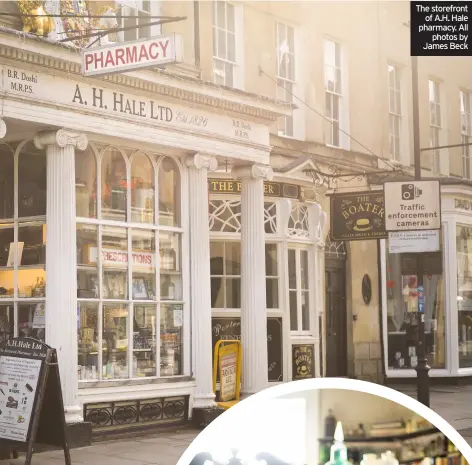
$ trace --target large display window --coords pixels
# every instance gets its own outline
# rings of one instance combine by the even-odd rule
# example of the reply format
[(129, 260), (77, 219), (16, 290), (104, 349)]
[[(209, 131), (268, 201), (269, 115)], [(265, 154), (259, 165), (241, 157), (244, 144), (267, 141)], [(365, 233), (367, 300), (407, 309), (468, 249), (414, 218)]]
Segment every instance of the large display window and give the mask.
[(0, 144), (0, 341), (15, 336), (29, 336), (45, 341), (46, 243), (46, 154), (35, 147), (32, 141), (25, 141), (14, 145)]
[[(387, 337), (386, 346), (388, 369), (393, 370), (399, 370), (416, 369), (418, 362), (417, 346), (418, 326), (418, 285), (417, 264), (418, 254), (405, 254), (389, 253), (388, 241), (385, 241), (386, 272), (385, 277), (386, 301), (386, 318), (385, 320)], [(446, 304), (443, 265), (442, 244), (440, 252), (422, 253), (423, 263), (423, 281), (425, 300), (424, 320), (425, 328), (425, 348), (429, 366), (434, 369), (445, 369), (447, 356), (446, 343)]]
[(79, 350), (78, 361), (79, 379), (83, 381), (105, 381), (122, 379), (178, 376), (183, 374), (184, 310), (182, 272), (181, 182), (180, 166), (175, 159), (141, 152), (132, 152), (116, 147), (98, 148), (92, 144), (83, 156), (76, 156), (77, 224), (78, 342)]

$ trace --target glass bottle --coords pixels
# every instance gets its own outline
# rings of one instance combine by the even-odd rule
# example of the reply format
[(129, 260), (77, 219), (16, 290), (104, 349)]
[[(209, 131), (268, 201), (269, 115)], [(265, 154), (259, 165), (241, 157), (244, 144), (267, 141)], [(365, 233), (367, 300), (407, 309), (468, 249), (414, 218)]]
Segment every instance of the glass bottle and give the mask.
[(337, 422), (336, 428), (334, 434), (334, 442), (331, 447), (330, 456), (330, 460), (325, 465), (353, 465), (349, 462), (347, 454), (347, 448), (344, 443), (344, 436), (341, 422)]
[(324, 433), (326, 438), (333, 438), (336, 428), (336, 418), (333, 413), (334, 412), (330, 409), (329, 409), (327, 417), (325, 419), (325, 431)]

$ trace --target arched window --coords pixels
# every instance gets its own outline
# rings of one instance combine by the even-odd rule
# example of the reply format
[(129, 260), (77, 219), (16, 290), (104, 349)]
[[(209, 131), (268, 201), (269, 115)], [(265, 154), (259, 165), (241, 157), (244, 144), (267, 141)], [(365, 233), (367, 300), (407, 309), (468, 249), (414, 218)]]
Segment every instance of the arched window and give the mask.
[(166, 157), (161, 162), (159, 169), (159, 224), (167, 226), (180, 226), (180, 175), (178, 167), (173, 159)]
[(132, 158), (131, 179), (131, 221), (141, 223), (154, 223), (154, 192), (155, 188), (154, 175), (154, 170), (151, 161), (147, 155), (140, 153), (135, 153)]
[(101, 209), (102, 218), (106, 219), (123, 221), (127, 221), (127, 171), (125, 159), (122, 153), (115, 148), (107, 148), (102, 155), (101, 190)]
[(76, 151), (75, 155), (76, 183), (76, 217), (97, 218), (97, 164), (95, 155), (90, 145), (85, 152)]

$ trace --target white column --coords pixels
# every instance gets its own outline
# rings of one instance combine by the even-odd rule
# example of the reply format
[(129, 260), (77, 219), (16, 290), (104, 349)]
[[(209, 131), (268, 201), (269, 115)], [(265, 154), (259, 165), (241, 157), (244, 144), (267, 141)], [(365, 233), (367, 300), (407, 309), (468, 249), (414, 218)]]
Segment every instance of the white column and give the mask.
[(67, 423), (83, 422), (82, 411), (78, 401), (77, 350), (77, 297), (76, 242), (75, 154), (75, 149), (85, 150), (88, 144), (86, 135), (62, 129), (56, 131), (46, 131), (38, 133), (33, 141), (38, 149), (46, 149), (47, 157), (47, 188), (46, 263), (46, 343), (57, 351), (66, 419)]
[(193, 373), (197, 382), (194, 398), (193, 408), (204, 408), (214, 406), (215, 395), (212, 384), (212, 354), (210, 262), (209, 227), (208, 184), (207, 172), (217, 169), (217, 163), (216, 158), (199, 154), (187, 158), (186, 162), (189, 169), (189, 207), (190, 221), (189, 225), (190, 235), (191, 304), (192, 312), (192, 356)]
[(325, 312), (324, 308), (325, 292), (323, 284), (324, 280), (324, 262), (325, 242), (325, 238), (328, 232), (329, 225), (327, 220), (327, 216), (326, 212), (321, 212), (320, 219), (320, 227), (318, 231), (319, 235), (317, 245), (317, 267), (319, 271), (316, 281), (317, 281), (317, 285), (321, 290), (317, 297), (317, 314), (322, 316), (321, 326), (321, 331), (323, 339), (323, 345), (321, 346), (318, 355), (315, 351), (317, 371), (317, 376), (323, 377), (324, 373), (320, 371), (321, 364), (321, 360), (323, 360), (323, 371), (325, 370), (326, 364), (326, 358), (325, 354), (326, 348), (326, 337), (324, 319), (325, 321)]
[(266, 304), (265, 240), (264, 223), (264, 180), (271, 180), (274, 175), (270, 166), (258, 165), (234, 167), (232, 173), (236, 179), (241, 180), (241, 326), (242, 356), (242, 389), (243, 395), (250, 395), (268, 387), (267, 323)]
[(312, 243), (309, 256), (309, 269), (314, 270), (314, 279), (309, 281), (313, 291), (314, 323), (313, 321), (314, 337), (315, 373), (315, 377), (321, 377), (320, 364), (321, 359), (320, 346), (320, 327), (319, 322), (320, 310), (319, 303), (323, 290), (320, 277), (322, 271), (319, 262), (319, 254), (318, 245), (320, 238), (320, 222), (322, 215), (322, 210), (321, 205), (314, 203), (309, 205), (308, 210), (308, 220), (310, 236)]
[(0, 118), (0, 139), (3, 139), (6, 135), (7, 131), (6, 124), (3, 119)]

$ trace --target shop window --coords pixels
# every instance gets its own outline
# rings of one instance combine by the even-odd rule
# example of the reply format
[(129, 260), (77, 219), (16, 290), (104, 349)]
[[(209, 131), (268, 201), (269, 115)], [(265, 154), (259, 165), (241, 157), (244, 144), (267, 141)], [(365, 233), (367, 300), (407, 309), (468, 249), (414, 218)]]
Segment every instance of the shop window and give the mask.
[(127, 172), (126, 163), (123, 154), (114, 148), (109, 148), (102, 155), (101, 205), (102, 211), (102, 218), (113, 220), (126, 221), (127, 217)]
[(270, 202), (264, 202), (264, 228), (266, 234), (277, 234), (277, 204)]
[[(76, 158), (77, 177), (87, 186), (87, 194), (82, 186), (84, 203), (91, 202), (93, 206), (101, 198), (98, 212), (80, 215), (78, 210), (77, 238), (78, 354), (78, 368), (81, 381), (103, 381), (117, 379), (181, 375), (182, 371), (184, 310), (181, 261), (182, 231), (180, 227), (180, 171), (177, 163), (167, 156), (159, 160), (141, 152), (130, 154), (129, 164), (126, 151), (110, 146), (101, 151), (95, 151), (92, 143), (90, 155)], [(101, 181), (95, 182), (94, 159), (101, 165)], [(156, 204), (159, 205), (159, 225), (156, 224)], [(157, 187), (154, 166), (159, 166)], [(89, 224), (86, 219), (95, 217), (99, 219)], [(98, 153), (98, 161), (93, 154)]]
[(160, 358), (161, 362), (160, 371), (160, 376), (173, 376), (182, 374), (183, 349), (182, 320), (182, 305), (171, 305), (167, 304), (161, 306), (160, 325), (161, 335)]
[(14, 152), (12, 148), (5, 144), (0, 144), (0, 219), (11, 219), (14, 215)]
[[(386, 250), (386, 260), (387, 274), (386, 278), (387, 300), (387, 332), (388, 368), (393, 369), (415, 369), (418, 363), (417, 345), (418, 329), (417, 261), (417, 254), (389, 254), (387, 241)], [(429, 365), (433, 368), (445, 368), (446, 351), (445, 340), (446, 327), (445, 316), (444, 285), (442, 267), (442, 252), (423, 254), (423, 281), (425, 301), (425, 308), (424, 312), (426, 352)]]
[(300, 203), (295, 203), (292, 209), (291, 215), (289, 219), (288, 226), (288, 232), (290, 236), (294, 237), (303, 238), (307, 238), (309, 235), (308, 210), (306, 206)]
[(159, 169), (159, 176), (158, 180), (159, 190), (159, 224), (166, 226), (180, 226), (180, 177), (179, 170), (175, 162), (171, 158), (165, 157), (161, 162)]
[(21, 149), (18, 161), (18, 218), (42, 216), (46, 216), (46, 157), (44, 151), (36, 149), (32, 142), (27, 142)]
[[(29, 336), (45, 341), (45, 303), (46, 275), (45, 270), (46, 248), (46, 228), (45, 224), (46, 204), (46, 154), (36, 149), (30, 141), (17, 145), (15, 154), (5, 145), (0, 146), (0, 296), (0, 340), (15, 336)], [(14, 186), (14, 171), (17, 170), (18, 183)], [(15, 205), (15, 189), (17, 193), (17, 202)]]
[(89, 146), (84, 153), (76, 153), (75, 159), (76, 181), (76, 217), (93, 218), (97, 218), (97, 161), (94, 152)]
[(472, 228), (458, 225), (456, 231), (457, 269), (457, 298), (458, 320), (459, 349), (459, 368), (463, 368), (472, 367)]
[(266, 309), (279, 309), (279, 288), (278, 265), (278, 258), (277, 254), (278, 250), (277, 244), (266, 244), (265, 247), (266, 279)]
[(308, 274), (308, 250), (299, 248), (289, 248), (288, 253), (288, 269), (289, 291), (290, 327), (290, 331), (300, 331), (305, 332), (311, 330), (310, 313), (310, 302)]
[(154, 193), (155, 189), (154, 174), (154, 170), (151, 162), (148, 156), (141, 153), (136, 153), (132, 158), (131, 187), (131, 217), (133, 222), (144, 223), (154, 223)]
[(119, 42), (127, 42), (150, 38), (151, 34), (150, 26), (145, 26), (153, 21), (150, 19), (151, 9), (151, 0), (121, 0), (116, 2), (118, 7), (117, 16), (127, 16), (118, 19), (119, 26), (125, 28), (129, 28), (128, 30), (117, 32)]
[(240, 242), (215, 242), (210, 242), (210, 261), (211, 283), (212, 308), (240, 309), (241, 305), (241, 296), (240, 292), (241, 288), (241, 246)]

